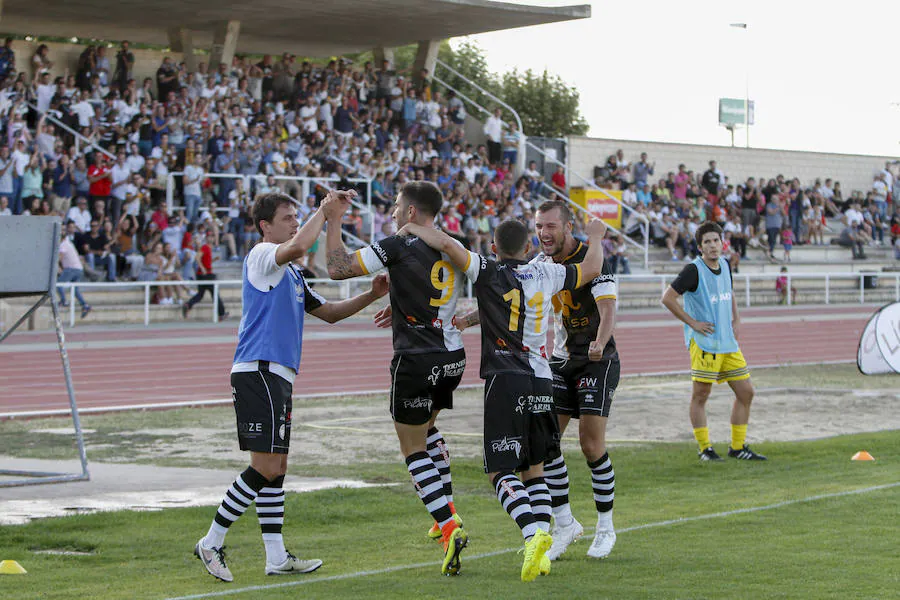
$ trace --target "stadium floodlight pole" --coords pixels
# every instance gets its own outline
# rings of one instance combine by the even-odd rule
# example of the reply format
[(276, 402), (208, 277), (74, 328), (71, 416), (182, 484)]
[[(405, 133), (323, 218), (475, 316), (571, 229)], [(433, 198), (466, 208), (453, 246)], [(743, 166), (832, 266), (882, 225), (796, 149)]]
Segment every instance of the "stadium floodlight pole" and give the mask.
[[(745, 132), (746, 148), (750, 148), (749, 144), (750, 130), (749, 132), (750, 122), (749, 118), (750, 112), (749, 85), (749, 73), (750, 49), (749, 38), (746, 42), (745, 76)], [(741, 29), (748, 31), (748, 27), (747, 23), (731, 23), (730, 27)]]

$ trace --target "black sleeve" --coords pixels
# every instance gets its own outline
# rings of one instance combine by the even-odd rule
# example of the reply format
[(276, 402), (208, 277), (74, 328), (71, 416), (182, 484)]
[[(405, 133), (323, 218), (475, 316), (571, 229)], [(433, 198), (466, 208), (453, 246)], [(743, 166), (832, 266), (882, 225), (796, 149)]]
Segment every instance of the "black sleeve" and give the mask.
[(396, 235), (392, 235), (370, 245), (384, 265), (388, 267), (396, 263), (399, 257), (403, 252), (402, 248), (406, 247), (406, 239)]
[(480, 255), (481, 268), (477, 278), (473, 283), (473, 288), (485, 288), (491, 285), (491, 282), (495, 279), (494, 274), (497, 269), (498, 263), (493, 260)]
[(308, 284), (302, 273), (298, 272), (304, 291), (304, 309), (306, 313), (310, 313), (326, 303), (326, 299), (313, 290)]
[(577, 289), (578, 283), (585, 284), (588, 282), (581, 281), (579, 283), (581, 267), (580, 265), (565, 265), (566, 273), (563, 289), (573, 290)]
[(692, 263), (686, 265), (670, 285), (680, 296), (687, 292), (696, 292), (699, 282), (699, 273), (696, 265)]
[(609, 261), (604, 260), (601, 270), (601, 274), (592, 280), (591, 286), (599, 284), (604, 283), (610, 282), (615, 283), (616, 278), (612, 271), (612, 269)]

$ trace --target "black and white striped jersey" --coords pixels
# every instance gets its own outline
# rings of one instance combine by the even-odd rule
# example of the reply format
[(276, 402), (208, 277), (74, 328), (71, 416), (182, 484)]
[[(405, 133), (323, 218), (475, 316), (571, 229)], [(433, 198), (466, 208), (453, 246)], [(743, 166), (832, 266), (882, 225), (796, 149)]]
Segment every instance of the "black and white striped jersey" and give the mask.
[(465, 276), (453, 266), (448, 257), (431, 248), (418, 238), (392, 235), (356, 252), (355, 256), (367, 275), (387, 268), (390, 276), (390, 298), (392, 309), (393, 347), (396, 354), (416, 354), (457, 350), (463, 348), (460, 330), (456, 328), (454, 320), (457, 302), (466, 285)]
[[(588, 285), (574, 291), (564, 290), (553, 296), (554, 322), (554, 345), (552, 353), (554, 357), (565, 359), (588, 359), (589, 346), (596, 337), (601, 318), (595, 301), (605, 299), (616, 299), (617, 288), (615, 279), (608, 262), (604, 261), (601, 274)], [(588, 249), (586, 244), (579, 242), (577, 248), (559, 264), (577, 264), (583, 262)], [(618, 359), (616, 343), (612, 335), (604, 348), (602, 360), (613, 360)], [(553, 262), (551, 257), (541, 253), (531, 262)]]
[(543, 262), (528, 263), (514, 260), (493, 261), (470, 251), (466, 274), (472, 282), (478, 302), (482, 336), (481, 377), (505, 373), (523, 374), (548, 379), (553, 377), (547, 361), (546, 334), (553, 296), (563, 290), (575, 290), (581, 283), (581, 268), (579, 264), (565, 265)]

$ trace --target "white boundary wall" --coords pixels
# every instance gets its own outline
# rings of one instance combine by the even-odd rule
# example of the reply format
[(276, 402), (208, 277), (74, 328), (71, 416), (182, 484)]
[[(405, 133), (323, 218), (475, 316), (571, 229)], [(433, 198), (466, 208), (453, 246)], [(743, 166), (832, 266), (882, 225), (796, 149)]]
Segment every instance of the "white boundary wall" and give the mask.
[[(650, 179), (651, 183), (666, 177), (669, 171), (676, 172), (679, 164), (684, 163), (687, 169), (699, 174), (707, 170), (709, 160), (716, 160), (718, 169), (722, 171), (732, 184), (742, 183), (749, 176), (772, 178), (779, 174), (789, 178), (797, 176), (803, 185), (811, 185), (816, 178), (830, 178), (840, 182), (845, 198), (852, 190), (870, 190), (875, 173), (884, 168), (886, 162), (895, 160), (899, 157), (872, 156), (764, 149), (620, 140), (580, 137), (568, 137), (569, 170), (592, 180), (594, 165), (604, 165), (609, 155), (621, 148), (628, 162), (638, 161), (641, 152), (647, 152), (649, 161), (656, 163), (654, 176)], [(576, 180), (570, 176), (570, 186)]]

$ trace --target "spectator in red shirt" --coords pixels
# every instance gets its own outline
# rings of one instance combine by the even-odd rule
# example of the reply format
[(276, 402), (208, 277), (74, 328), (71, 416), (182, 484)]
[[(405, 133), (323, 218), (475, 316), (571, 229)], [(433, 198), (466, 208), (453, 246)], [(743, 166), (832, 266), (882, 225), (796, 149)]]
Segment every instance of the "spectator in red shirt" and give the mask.
[[(216, 242), (213, 232), (207, 232), (206, 243), (204, 243), (197, 255), (197, 279), (203, 281), (211, 281), (216, 279), (216, 275), (213, 272), (213, 263), (221, 257), (213, 257), (212, 245)], [(200, 285), (197, 292), (182, 308), (183, 317), (187, 318), (194, 305), (201, 301), (205, 293), (208, 291), (212, 299), (214, 296), (213, 285)], [(220, 319), (227, 318), (228, 314), (225, 310), (225, 308), (220, 295), (217, 305), (218, 314)]]
[(163, 204), (158, 204), (155, 211), (151, 214), (151, 221), (156, 224), (160, 231), (164, 231), (168, 226), (168, 215)]
[(92, 200), (103, 200), (106, 204), (110, 195), (112, 182), (111, 177), (111, 171), (107, 163), (106, 158), (100, 151), (94, 153), (94, 164), (88, 168), (89, 194)]
[(552, 185), (559, 190), (564, 193), (566, 189), (566, 184), (565, 171), (563, 166), (558, 166), (557, 171), (552, 175), (551, 179)]

